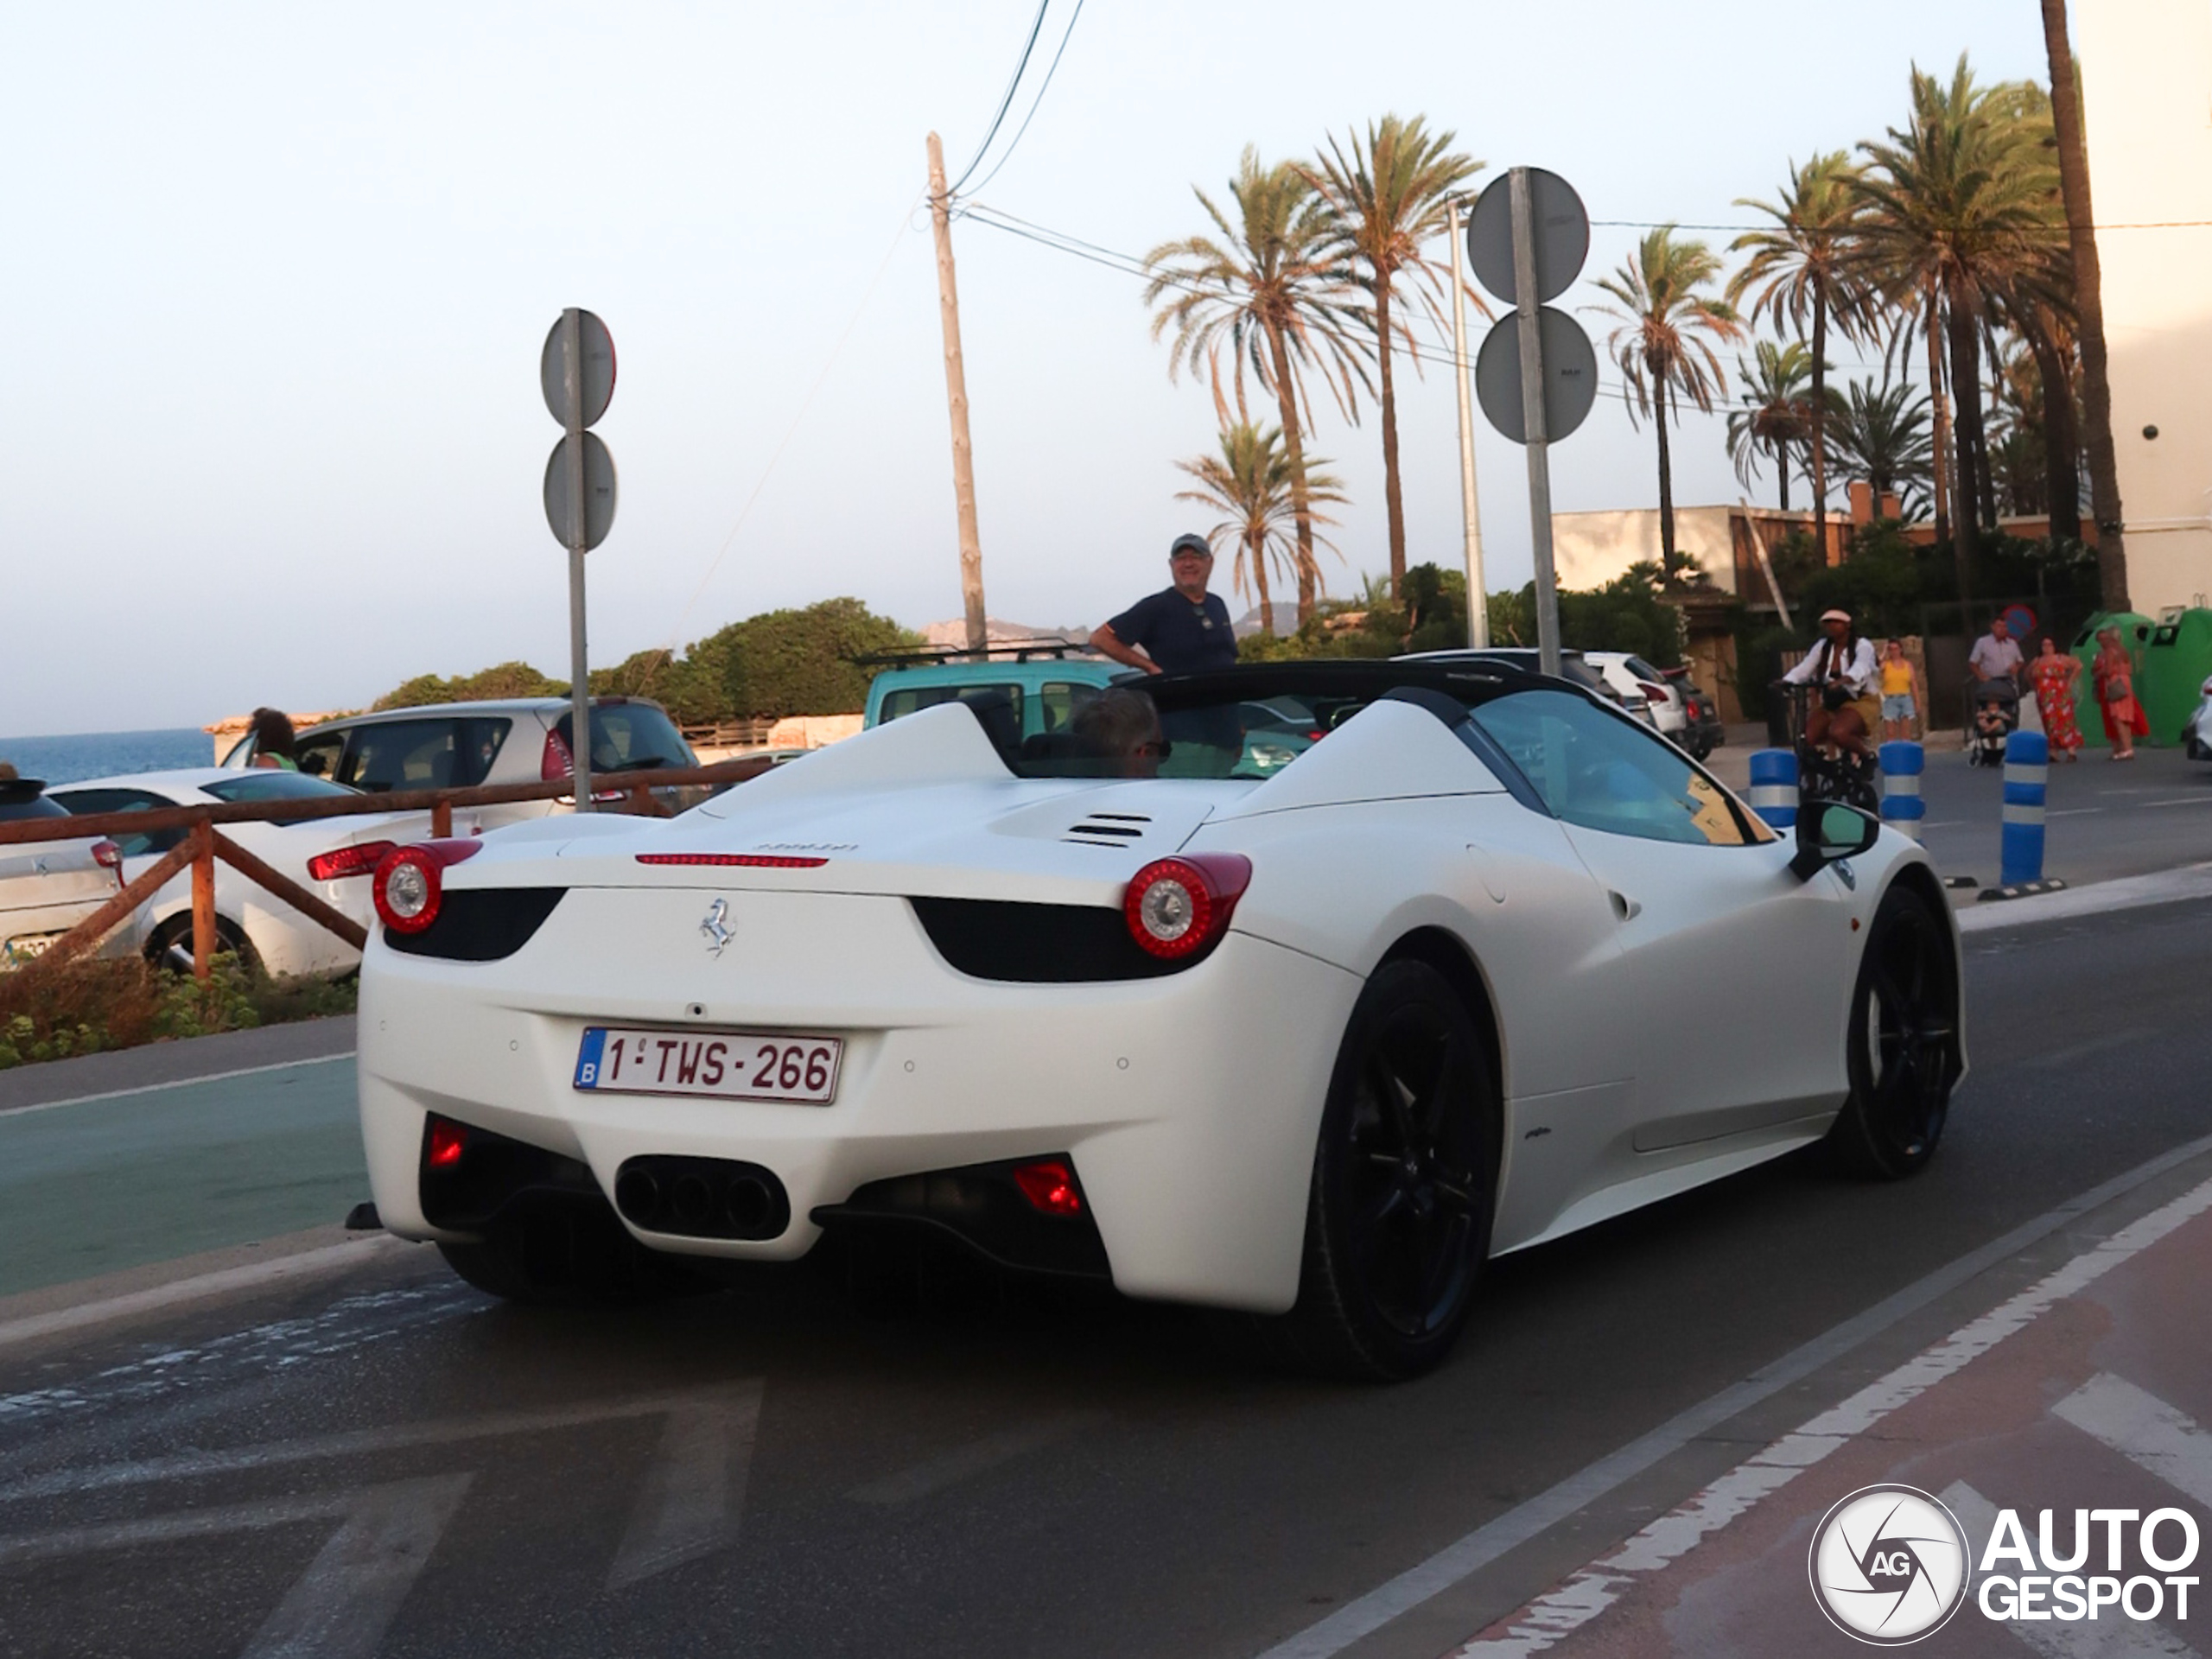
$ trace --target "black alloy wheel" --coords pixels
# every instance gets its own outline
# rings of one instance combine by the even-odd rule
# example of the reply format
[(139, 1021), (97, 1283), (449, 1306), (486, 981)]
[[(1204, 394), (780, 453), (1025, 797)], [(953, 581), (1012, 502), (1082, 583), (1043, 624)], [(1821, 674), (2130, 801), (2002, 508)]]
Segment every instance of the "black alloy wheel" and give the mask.
[[(146, 945), (146, 958), (154, 967), (181, 975), (191, 975), (194, 962), (194, 926), (188, 911), (162, 925)], [(241, 930), (220, 914), (216, 918), (216, 939), (212, 955), (231, 954), (250, 976), (259, 976), (261, 965), (257, 954)]]
[(1423, 961), (1388, 962), (1371, 978), (1353, 1010), (1332, 1075), (1317, 1148), (1299, 1301), (1282, 1324), (1293, 1351), (1304, 1363), (1332, 1375), (1383, 1380), (1404, 1379), (1433, 1367), (1446, 1355), (1469, 1316), (1489, 1246), (1495, 1206), (1500, 1109), (1488, 1045), (1476, 1021), (1446, 977)]
[(1958, 977), (1945, 928), (1918, 893), (1894, 887), (1885, 895), (1872, 924), (1853, 994), (1847, 1036), (1850, 1096), (1828, 1135), (1828, 1144), (1846, 1169), (1867, 1177), (1893, 1180), (1915, 1173), (1931, 1160), (1942, 1132), (1957, 1072)]

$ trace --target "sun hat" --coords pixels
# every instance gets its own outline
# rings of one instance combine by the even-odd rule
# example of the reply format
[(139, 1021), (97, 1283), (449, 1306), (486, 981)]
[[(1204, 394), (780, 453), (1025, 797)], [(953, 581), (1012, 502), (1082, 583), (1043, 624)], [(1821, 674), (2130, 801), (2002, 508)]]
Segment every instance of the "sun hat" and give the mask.
[(1186, 549), (1209, 559), (1212, 556), (1212, 550), (1209, 542), (1205, 537), (1193, 533), (1186, 533), (1178, 537), (1171, 545), (1169, 556), (1171, 560)]

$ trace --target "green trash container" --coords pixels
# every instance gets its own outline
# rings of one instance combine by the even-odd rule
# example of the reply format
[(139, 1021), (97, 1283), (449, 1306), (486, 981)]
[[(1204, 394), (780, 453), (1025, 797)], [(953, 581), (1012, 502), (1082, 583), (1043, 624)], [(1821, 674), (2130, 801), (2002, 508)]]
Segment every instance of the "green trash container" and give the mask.
[(2192, 607), (2153, 627), (2143, 659), (2138, 690), (2152, 728), (2148, 742), (2161, 747), (2182, 744), (2184, 728), (2199, 705), (2202, 684), (2212, 673), (2212, 608)]
[(2077, 721), (2087, 748), (2109, 747), (2096, 697), (2093, 666), (2099, 650), (2096, 632), (2107, 626), (2116, 626), (2134, 665), (2137, 695), (2141, 696), (2140, 670), (2156, 624), (2151, 618), (2134, 612), (2098, 612), (2088, 620), (2074, 643), (2071, 652), (2082, 664), (2082, 671), (2077, 680)]

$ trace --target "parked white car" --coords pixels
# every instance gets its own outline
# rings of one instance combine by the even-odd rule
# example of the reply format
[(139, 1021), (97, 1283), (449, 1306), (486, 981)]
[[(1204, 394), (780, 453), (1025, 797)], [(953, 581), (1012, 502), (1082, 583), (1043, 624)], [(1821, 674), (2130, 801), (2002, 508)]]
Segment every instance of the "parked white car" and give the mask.
[[(380, 813), (362, 796), (362, 813), (291, 823), (241, 822), (221, 825), (222, 834), (365, 927), (373, 921), (370, 879), (386, 852), (432, 833), (429, 812)], [(219, 949), (238, 950), (271, 974), (337, 976), (359, 966), (359, 951), (226, 863), (218, 861), (214, 888)], [(79, 814), (137, 811), (206, 804), (359, 795), (327, 779), (282, 770), (201, 768), (114, 777), (70, 785), (50, 792), (57, 810)], [(156, 961), (188, 969), (194, 952), (190, 872), (187, 869), (160, 887), (119, 936)], [(184, 830), (170, 830), (115, 837), (124, 880), (135, 877), (183, 839)], [(456, 836), (481, 832), (477, 814), (463, 810), (454, 814)]]
[(1624, 700), (1639, 696), (1647, 702), (1652, 723), (1659, 732), (1680, 743), (1688, 727), (1688, 712), (1681, 690), (1656, 666), (1632, 653), (1605, 651), (1583, 651), (1580, 655)]
[[(573, 712), (568, 699), (542, 697), (429, 705), (346, 716), (313, 727), (297, 735), (295, 756), (301, 772), (373, 794), (398, 791), (553, 780), (572, 776)], [(593, 769), (595, 772), (696, 766), (695, 755), (661, 707), (647, 699), (609, 696), (592, 701)], [(543, 799), (480, 808), (479, 817), (486, 830), (573, 810), (573, 803)], [(249, 768), (256, 756), (251, 733), (225, 754), (224, 769)]]
[(2184, 727), (2183, 739), (2187, 757), (2193, 760), (2212, 760), (2212, 678), (2207, 678), (2200, 688), (2200, 703)]
[[(114, 841), (86, 839), (0, 845), (0, 972), (14, 969), (42, 953), (71, 928), (90, 917), (119, 889), (121, 855)], [(42, 781), (11, 778), (0, 780), (0, 822), (67, 817), (67, 809), (43, 793)], [(128, 948), (110, 940), (104, 955)]]

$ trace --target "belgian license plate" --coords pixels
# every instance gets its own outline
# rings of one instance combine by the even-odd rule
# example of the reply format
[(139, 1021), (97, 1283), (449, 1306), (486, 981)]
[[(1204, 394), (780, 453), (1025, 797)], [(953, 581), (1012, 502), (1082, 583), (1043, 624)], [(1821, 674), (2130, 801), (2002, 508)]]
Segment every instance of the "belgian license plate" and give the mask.
[(842, 1057), (842, 1039), (782, 1032), (683, 1032), (651, 1028), (588, 1027), (582, 1035), (573, 1087), (583, 1090), (767, 1101), (790, 1103), (827, 1104), (834, 1100)]

